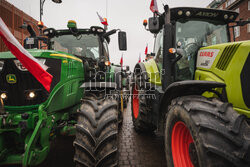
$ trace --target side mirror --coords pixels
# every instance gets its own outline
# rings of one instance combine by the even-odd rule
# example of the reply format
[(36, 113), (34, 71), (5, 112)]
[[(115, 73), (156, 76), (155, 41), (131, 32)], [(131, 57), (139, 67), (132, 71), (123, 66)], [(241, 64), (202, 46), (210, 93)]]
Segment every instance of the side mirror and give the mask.
[(127, 49), (127, 43), (126, 32), (121, 31), (119, 32), (118, 33), (118, 38), (119, 46), (119, 50), (126, 51)]
[(148, 23), (149, 27), (149, 31), (152, 33), (158, 33), (160, 30), (159, 17), (153, 17), (149, 18), (149, 25)]

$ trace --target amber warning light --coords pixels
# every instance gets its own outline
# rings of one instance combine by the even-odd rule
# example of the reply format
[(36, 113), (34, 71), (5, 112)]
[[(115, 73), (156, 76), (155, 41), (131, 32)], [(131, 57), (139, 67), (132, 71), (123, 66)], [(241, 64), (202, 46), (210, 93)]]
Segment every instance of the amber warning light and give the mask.
[(38, 27), (43, 28), (44, 26), (44, 25), (42, 21), (38, 21), (38, 25), (37, 23)]
[(144, 21), (143, 19), (143, 25), (146, 27), (148, 23), (149, 22), (145, 19)]

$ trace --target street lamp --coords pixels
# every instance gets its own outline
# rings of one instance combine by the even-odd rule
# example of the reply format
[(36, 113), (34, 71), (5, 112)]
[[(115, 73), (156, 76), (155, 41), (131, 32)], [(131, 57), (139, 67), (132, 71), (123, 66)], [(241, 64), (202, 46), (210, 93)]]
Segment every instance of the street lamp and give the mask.
[[(42, 21), (43, 9), (44, 4), (46, 0), (40, 0), (40, 21)], [(55, 3), (59, 3), (58, 4), (62, 3), (62, 0), (51, 0)]]

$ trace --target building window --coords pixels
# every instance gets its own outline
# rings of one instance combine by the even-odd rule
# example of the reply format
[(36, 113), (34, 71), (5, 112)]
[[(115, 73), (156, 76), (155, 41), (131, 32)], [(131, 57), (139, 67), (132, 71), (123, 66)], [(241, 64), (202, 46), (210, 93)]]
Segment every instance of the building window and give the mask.
[(250, 0), (248, 2), (248, 10), (250, 10)]
[[(240, 26), (238, 26), (234, 28), (235, 39), (236, 38), (240, 36)], [(235, 12), (240, 13), (240, 11), (238, 7), (236, 10), (235, 8)]]
[(226, 3), (226, 7), (228, 7), (236, 1), (237, 0), (228, 0)]
[(236, 10), (235, 8), (235, 12), (240, 13), (240, 11), (238, 7)]
[(236, 38), (240, 36), (240, 26), (236, 26), (238, 27), (234, 27), (234, 31), (235, 37)]
[[(247, 26), (247, 32), (250, 33), (250, 22)], [(250, 18), (248, 18), (248, 21), (250, 21)]]

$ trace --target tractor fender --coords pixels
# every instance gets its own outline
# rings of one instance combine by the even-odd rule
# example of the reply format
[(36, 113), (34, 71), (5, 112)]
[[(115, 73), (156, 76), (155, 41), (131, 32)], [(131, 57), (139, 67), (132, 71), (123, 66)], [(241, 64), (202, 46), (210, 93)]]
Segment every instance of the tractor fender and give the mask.
[(175, 82), (169, 85), (164, 92), (163, 96), (162, 96), (160, 104), (160, 108), (161, 112), (165, 112), (162, 110), (166, 109), (166, 107), (170, 105), (171, 101), (176, 98), (181, 96), (196, 95), (201, 95), (205, 92), (208, 91), (212, 91), (212, 89), (217, 88), (224, 88), (227, 86), (223, 83), (213, 81), (209, 81), (193, 80), (185, 80), (187, 81), (183, 81)]
[[(149, 80), (149, 76), (148, 76), (146, 68), (144, 63), (137, 63), (134, 69), (133, 77), (136, 73), (141, 73), (143, 78), (147, 81)], [(134, 76), (133, 78), (133, 83), (134, 81)]]
[(160, 72), (158, 67), (157, 64), (154, 59), (151, 59), (147, 61), (142, 63), (138, 63), (135, 68), (134, 73), (140, 73), (143, 78), (146, 82), (151, 83), (153, 85), (161, 86), (162, 82), (161, 84), (161, 74), (159, 74), (163, 71), (161, 70)]

